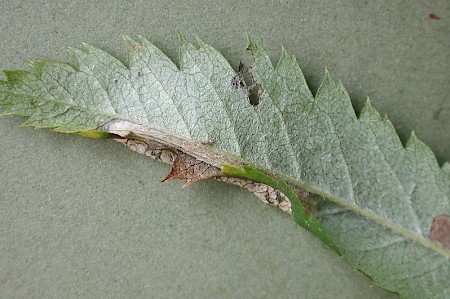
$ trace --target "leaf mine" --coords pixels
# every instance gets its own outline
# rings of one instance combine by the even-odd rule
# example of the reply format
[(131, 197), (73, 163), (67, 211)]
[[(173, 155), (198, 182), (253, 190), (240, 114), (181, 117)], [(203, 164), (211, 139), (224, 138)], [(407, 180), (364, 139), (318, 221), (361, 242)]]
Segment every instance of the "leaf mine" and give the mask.
[(163, 182), (174, 179), (186, 180), (185, 184), (181, 187), (185, 188), (197, 182), (213, 178), (219, 177), (223, 174), (220, 169), (212, 166), (191, 156), (187, 155), (183, 153), (179, 153), (172, 164), (171, 169), (169, 173), (162, 181)]

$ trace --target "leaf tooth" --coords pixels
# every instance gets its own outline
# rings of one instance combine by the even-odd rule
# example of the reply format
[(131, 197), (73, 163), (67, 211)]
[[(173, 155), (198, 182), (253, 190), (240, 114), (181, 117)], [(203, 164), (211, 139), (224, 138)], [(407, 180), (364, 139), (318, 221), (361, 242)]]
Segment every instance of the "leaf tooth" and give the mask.
[(184, 44), (188, 43), (189, 45), (189, 43), (185, 37), (184, 35), (179, 32), (178, 31), (177, 35), (180, 46), (181, 48)]
[(79, 59), (78, 60), (79, 55), (77, 55), (77, 51), (79, 51), (79, 49), (72, 47), (67, 47), (66, 50), (69, 56), (70, 62), (71, 60), (71, 65), (73, 66), (74, 70), (78, 72), (80, 70), (80, 66)]
[(138, 53), (144, 51), (145, 45), (144, 47), (143, 42), (144, 38), (140, 38), (140, 40), (138, 41), (130, 37), (125, 35), (126, 36), (123, 36), (125, 47), (125, 53), (127, 58), (125, 64), (128, 69), (130, 69), (134, 63), (135, 59), (135, 53)]
[(68, 52), (74, 66), (74, 68), (78, 73), (81, 69), (83, 60), (87, 57), (88, 53), (82, 49), (80, 48), (69, 47), (68, 49), (67, 47), (67, 52)]
[(23, 82), (26, 77), (30, 75), (30, 73), (29, 71), (21, 70), (4, 70), (3, 72), (6, 78), (6, 81), (8, 85), (18, 85)]
[(45, 69), (47, 62), (43, 60), (36, 60), (34, 61), (29, 61), (28, 64), (33, 70), (35, 74), (39, 77), (42, 75), (44, 69)]
[(427, 145), (417, 137), (414, 130), (413, 130), (409, 139), (406, 144), (405, 148), (407, 151), (411, 151), (423, 157), (414, 158), (418, 161), (417, 162), (423, 163), (425, 160), (429, 166), (435, 171), (440, 167), (438, 167), (438, 163), (434, 154), (428, 145)]
[[(334, 125), (332, 126), (339, 126), (344, 127), (348, 124), (356, 121), (357, 119), (356, 113), (352, 105), (351, 100), (346, 90), (341, 81), (337, 81), (333, 79), (329, 71), (325, 67), (325, 75), (315, 97), (315, 105), (331, 119)], [(344, 128), (340, 128), (340, 130), (344, 130)]]
[(420, 141), (416, 135), (414, 130), (412, 130), (409, 138), (405, 146), (406, 149), (411, 149), (419, 144)]
[(256, 51), (256, 50), (258, 46), (256, 42), (251, 36), (252, 35), (247, 34), (247, 49), (251, 51)]
[(450, 179), (450, 162), (445, 162), (442, 166), (441, 168), (443, 172), (447, 177), (448, 175), (448, 179)]
[[(326, 86), (330, 85), (335, 86), (336, 83), (332, 77), (332, 76), (326, 67), (325, 66), (324, 73), (324, 77), (318, 89), (317, 94), (319, 94), (320, 90)], [(317, 95), (316, 96), (317, 98)]]
[(136, 41), (131, 37), (127, 35), (122, 35), (122, 38), (125, 45), (127, 46), (133, 43), (134, 42)]
[(281, 53), (280, 58), (277, 64), (277, 68), (282, 61), (287, 60), (295, 63), (296, 61), (296, 60), (295, 56), (289, 54), (283, 45), (281, 48)]
[(148, 40), (143, 36), (139, 34), (138, 36), (137, 34), (137, 38), (134, 39), (134, 41), (141, 44), (142, 45), (146, 42), (148, 42)]
[(375, 118), (381, 120), (382, 120), (382, 118), (380, 114), (372, 105), (371, 101), (369, 97), (367, 97), (366, 102), (361, 111), (359, 117), (360, 121), (362, 119), (366, 119)]
[(103, 56), (107, 56), (115, 60), (117, 60), (117, 58), (116, 58), (109, 53), (101, 49), (96, 47), (91, 44), (83, 42), (82, 45), (83, 47), (79, 49), (87, 54), (97, 54)]
[(117, 58), (115, 57), (110, 53), (106, 51), (87, 43), (84, 43), (84, 49), (81, 49), (85, 51), (87, 55), (92, 54), (90, 55), (95, 55), (97, 59), (101, 60), (102, 62), (107, 64), (108, 67), (113, 67), (124, 68), (125, 66), (123, 62)]
[(255, 41), (252, 39), (250, 39), (247, 49), (251, 51), (254, 61), (255, 62), (253, 68), (258, 68), (265, 71), (263, 72), (268, 76), (269, 74), (272, 75), (275, 68), (270, 59), (268, 54), (264, 48), (263, 48), (259, 42)]
[(210, 47), (205, 43), (203, 41), (200, 37), (196, 36), (195, 39), (196, 37), (196, 42), (200, 49), (201, 48), (206, 48), (204, 47), (213, 48), (211, 47)]
[[(382, 117), (380, 113), (373, 107), (371, 101), (369, 97), (367, 97), (366, 103), (361, 111), (360, 115), (359, 117), (360, 121), (366, 120), (377, 121), (381, 121), (385, 125), (384, 130), (387, 131), (398, 140), (399, 144), (401, 144), (396, 130), (394, 126), (390, 120), (386, 117)], [(403, 149), (403, 145), (401, 145), (402, 147)]]

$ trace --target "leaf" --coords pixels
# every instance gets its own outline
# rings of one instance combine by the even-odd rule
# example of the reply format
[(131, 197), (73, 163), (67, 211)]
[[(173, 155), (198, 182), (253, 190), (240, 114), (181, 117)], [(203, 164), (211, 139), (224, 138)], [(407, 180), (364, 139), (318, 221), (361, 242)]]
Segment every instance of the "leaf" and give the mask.
[[(112, 137), (138, 152), (174, 164), (170, 176), (187, 179), (187, 185), (198, 179), (213, 177), (249, 188), (265, 201), (292, 213), (297, 222), (317, 235), (355, 267), (370, 277), (379, 285), (404, 297), (419, 298), (450, 298), (450, 251), (448, 247), (448, 218), (450, 214), (450, 164), (439, 166), (430, 149), (413, 134), (404, 148), (390, 121), (382, 118), (368, 101), (358, 117), (344, 88), (327, 73), (316, 95), (312, 96), (296, 60), (283, 49), (278, 63), (274, 68), (261, 45), (249, 39), (249, 46), (255, 61), (249, 73), (240, 70), (236, 73), (219, 53), (201, 41), (195, 46), (181, 38), (179, 68), (145, 38), (132, 39), (125, 37), (128, 61), (126, 65), (105, 52), (89, 45), (81, 49), (69, 49), (73, 65), (58, 62), (38, 61), (31, 64), (33, 71), (5, 71), (6, 81), (0, 82), (0, 104), (6, 107), (5, 114), (27, 116), (24, 125), (97, 138)], [(252, 93), (256, 94), (258, 101), (249, 101)], [(257, 194), (262, 189), (265, 195)]]

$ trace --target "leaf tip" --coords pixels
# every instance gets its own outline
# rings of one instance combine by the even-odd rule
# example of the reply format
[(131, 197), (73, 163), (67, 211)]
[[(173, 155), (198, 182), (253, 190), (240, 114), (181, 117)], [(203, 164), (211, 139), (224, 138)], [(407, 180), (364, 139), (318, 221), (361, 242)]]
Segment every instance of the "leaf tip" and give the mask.
[(258, 43), (256, 42), (254, 38), (252, 38), (250, 34), (247, 33), (247, 50), (254, 52), (258, 47)]
[(206, 43), (204, 42), (203, 41), (200, 37), (196, 36), (196, 40), (197, 44), (200, 48), (202, 48), (206, 46)]
[(187, 39), (185, 37), (182, 33), (178, 32), (177, 35), (180, 45), (181, 46), (182, 46), (187, 43)]
[(122, 35), (122, 38), (126, 46), (131, 45), (134, 41), (130, 36), (126, 35)]
[(290, 59), (294, 61), (296, 61), (296, 59), (294, 55), (291, 55), (289, 54), (284, 46), (281, 46), (281, 53), (279, 61), (279, 64), (281, 60), (282, 62), (282, 59), (286, 59), (286, 58)]
[(362, 109), (360, 114), (360, 118), (361, 118), (367, 115), (373, 115), (371, 114), (376, 113), (378, 115), (380, 114), (375, 110), (369, 97), (367, 97), (366, 101)]
[(335, 82), (330, 72), (326, 66), (324, 69), (324, 78), (322, 82), (322, 84), (326, 83), (330, 83), (334, 84)]
[(332, 77), (330, 73), (326, 67), (325, 66), (324, 73), (324, 77), (319, 87), (317, 92), (316, 97), (317, 98), (321, 92), (331, 87), (335, 87), (334, 86), (336, 83)]
[(36, 60), (34, 61), (28, 61), (28, 65), (32, 68), (37, 75), (40, 76), (47, 63), (46, 61), (42, 60)]

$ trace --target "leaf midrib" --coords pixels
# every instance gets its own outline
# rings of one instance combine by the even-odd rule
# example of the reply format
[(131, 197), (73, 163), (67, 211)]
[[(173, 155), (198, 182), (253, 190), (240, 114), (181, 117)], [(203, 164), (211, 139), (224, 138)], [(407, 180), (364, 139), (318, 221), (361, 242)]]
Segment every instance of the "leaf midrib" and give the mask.
[(381, 217), (367, 209), (363, 209), (341, 197), (329, 193), (320, 189), (315, 188), (307, 184), (293, 180), (280, 174), (275, 174), (278, 176), (305, 190), (314, 194), (319, 195), (347, 209), (371, 220), (376, 223), (385, 227), (409, 240), (414, 241), (426, 248), (430, 249), (449, 259), (450, 259), (450, 250), (448, 250), (431, 240), (420, 235), (414, 233)]

